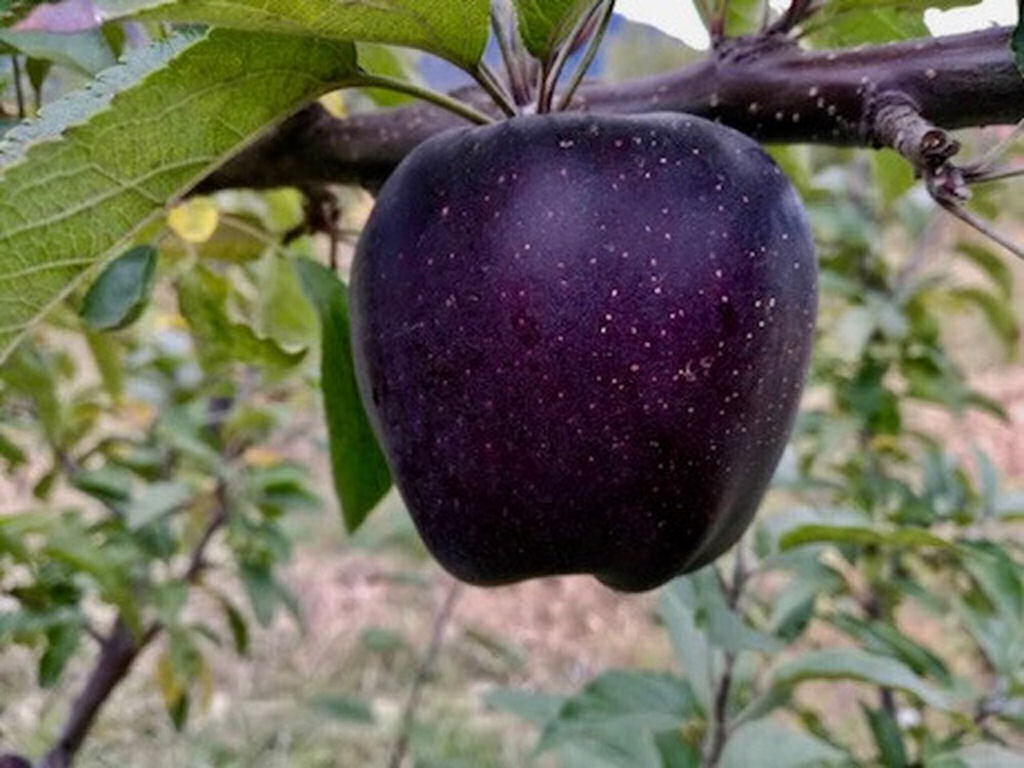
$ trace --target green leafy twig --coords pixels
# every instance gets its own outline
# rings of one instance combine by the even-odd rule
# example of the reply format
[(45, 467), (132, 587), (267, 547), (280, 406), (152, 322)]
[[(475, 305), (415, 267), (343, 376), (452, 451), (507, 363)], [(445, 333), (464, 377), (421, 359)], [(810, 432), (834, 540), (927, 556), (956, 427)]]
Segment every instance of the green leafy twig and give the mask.
[(462, 584), (453, 580), (448, 589), (444, 600), (435, 617), (428, 647), (417, 669), (406, 705), (403, 712), (400, 729), (388, 762), (389, 768), (399, 768), (406, 753), (423, 687), (440, 651), (444, 634), (462, 590)]

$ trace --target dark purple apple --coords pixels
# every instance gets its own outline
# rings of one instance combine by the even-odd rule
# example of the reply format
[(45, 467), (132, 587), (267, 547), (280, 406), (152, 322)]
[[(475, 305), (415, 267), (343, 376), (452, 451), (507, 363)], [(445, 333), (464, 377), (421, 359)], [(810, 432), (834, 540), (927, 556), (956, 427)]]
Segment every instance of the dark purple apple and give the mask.
[(730, 129), (694, 117), (662, 114), (638, 117), (565, 114), (519, 118), (495, 126), (445, 133), (414, 150), (385, 185), (356, 251), (351, 290), (353, 343), (360, 390), (396, 481), (425, 543), (445, 568), (468, 583), (495, 585), (550, 574), (590, 573), (617, 590), (642, 591), (712, 561), (737, 540), (751, 521), (785, 445), (797, 408), (809, 358), (817, 297), (815, 256), (804, 212), (790, 183), (754, 141)]

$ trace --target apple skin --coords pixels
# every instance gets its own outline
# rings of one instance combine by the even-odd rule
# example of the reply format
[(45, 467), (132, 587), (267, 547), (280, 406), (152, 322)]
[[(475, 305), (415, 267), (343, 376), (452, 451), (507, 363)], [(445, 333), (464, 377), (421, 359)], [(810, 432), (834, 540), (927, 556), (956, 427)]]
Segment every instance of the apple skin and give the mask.
[(804, 212), (791, 184), (755, 142), (738, 132), (693, 116), (665, 114), (630, 116), (565, 114), (517, 118), (492, 126), (445, 133), (410, 153), (383, 188), (356, 250), (351, 283), (351, 318), (355, 364), (361, 394), (400, 492), (428, 549), (453, 576), (477, 585), (497, 585), (545, 575), (589, 573), (619, 591), (645, 591), (712, 561), (733, 544), (749, 525), (788, 439), (806, 376), (817, 306), (817, 272), (812, 240)]

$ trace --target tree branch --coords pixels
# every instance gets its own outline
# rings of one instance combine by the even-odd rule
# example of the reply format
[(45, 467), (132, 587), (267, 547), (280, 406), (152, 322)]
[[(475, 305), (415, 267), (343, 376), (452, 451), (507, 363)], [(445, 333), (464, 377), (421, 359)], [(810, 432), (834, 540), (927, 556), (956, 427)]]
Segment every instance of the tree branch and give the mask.
[[(1009, 43), (1011, 28), (994, 28), (968, 34), (835, 51), (805, 51), (786, 35), (775, 34), (726, 40), (701, 63), (659, 75), (613, 85), (588, 84), (574, 97), (571, 109), (620, 114), (666, 111), (687, 112), (723, 122), (766, 143), (813, 143), (873, 147), (887, 146), (891, 139), (878, 115), (895, 101), (910, 106), (934, 127), (948, 129), (1016, 122), (1024, 113), (1024, 80), (1012, 61)], [(305, 186), (312, 184), (351, 183), (377, 188), (404, 157), (421, 142), (446, 129), (465, 125), (456, 117), (424, 103), (337, 120), (316, 103), (303, 110), (209, 177), (198, 189), (203, 192), (229, 187)], [(482, 91), (472, 87), (459, 92), (457, 97), (494, 116), (497, 111)]]

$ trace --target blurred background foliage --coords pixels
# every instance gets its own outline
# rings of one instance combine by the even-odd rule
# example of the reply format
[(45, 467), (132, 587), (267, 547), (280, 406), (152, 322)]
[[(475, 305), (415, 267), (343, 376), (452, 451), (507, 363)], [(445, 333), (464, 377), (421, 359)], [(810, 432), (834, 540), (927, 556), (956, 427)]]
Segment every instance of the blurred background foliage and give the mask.
[[(731, 724), (720, 765), (829, 766), (871, 765), (940, 768), (1020, 765), (1024, 719), (1024, 594), (1022, 546), (1024, 377), (1019, 366), (1022, 266), (938, 210), (893, 153), (795, 146), (770, 148), (806, 200), (822, 263), (822, 303), (813, 370), (798, 428), (759, 521), (740, 546), (720, 563), (643, 598), (615, 596), (586, 579), (552, 579), (500, 590), (462, 591), (410, 737), (416, 766), (699, 766), (701, 744), (724, 716)], [(0, 746), (33, 756), (46, 749), (96, 654), (95, 639), (117, 615), (134, 632), (160, 631), (129, 680), (116, 693), (79, 760), (85, 766), (382, 766), (449, 580), (427, 560), (398, 498), (391, 492), (357, 535), (345, 536), (333, 493), (320, 395), (320, 312), (303, 291), (298, 259), (334, 264), (342, 276), (373, 199), (358, 189), (335, 189), (333, 234), (309, 232), (305, 224), (318, 201), (293, 190), (233, 191), (189, 199), (138, 239), (140, 244), (67, 299), (0, 370)], [(82, 83), (132, 43), (162, 30), (120, 24), (77, 34), (73, 44), (5, 30), (1, 35), (4, 125)], [(684, 64), (702, 55), (655, 30), (618, 19), (598, 63), (603, 77), (620, 80)], [(1009, 183), (978, 187), (972, 208), (1020, 240), (1024, 198)], [(446, 87), (455, 84), (446, 66), (420, 55), (364, 46), (376, 69)], [(324, 103), (339, 114), (398, 103), (390, 93), (332, 94)], [(839, 25), (810, 42), (821, 45), (870, 41), (874, 28)], [(968, 157), (998, 142), (1002, 133), (991, 129), (962, 135)]]

